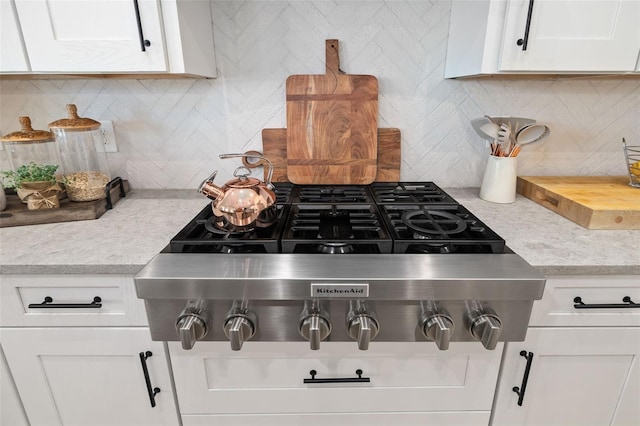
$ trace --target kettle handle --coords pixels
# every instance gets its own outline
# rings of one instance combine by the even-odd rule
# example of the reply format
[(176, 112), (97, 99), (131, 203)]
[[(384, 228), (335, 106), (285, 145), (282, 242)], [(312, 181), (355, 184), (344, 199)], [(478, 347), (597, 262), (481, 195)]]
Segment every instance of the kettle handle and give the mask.
[(273, 165), (271, 161), (267, 158), (261, 154), (255, 151), (248, 153), (242, 153), (220, 154), (219, 157), (220, 159), (237, 158), (245, 158), (252, 157), (257, 158), (267, 163), (268, 167), (269, 167), (267, 176), (265, 184), (272, 190), (273, 186), (271, 182), (273, 173)]

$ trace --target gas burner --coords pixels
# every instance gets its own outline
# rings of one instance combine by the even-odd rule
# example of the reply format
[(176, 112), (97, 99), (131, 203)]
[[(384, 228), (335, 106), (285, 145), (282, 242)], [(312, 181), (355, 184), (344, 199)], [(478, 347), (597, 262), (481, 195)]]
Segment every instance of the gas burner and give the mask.
[(318, 252), (326, 254), (347, 254), (355, 252), (355, 248), (352, 244), (344, 243), (336, 243), (326, 242), (318, 246)]
[(246, 253), (257, 253), (262, 252), (259, 250), (259, 246), (253, 245), (229, 245), (224, 244), (220, 245), (215, 245), (213, 252), (217, 253), (228, 254), (241, 253), (245, 254)]
[(293, 204), (282, 234), (282, 251), (286, 253), (329, 253), (334, 254), (357, 253), (390, 253), (392, 249), (392, 242), (383, 224), (375, 205), (360, 203), (346, 204), (312, 204)]
[(447, 254), (456, 252), (456, 248), (452, 244), (448, 243), (423, 243), (414, 247), (415, 252), (429, 254), (434, 253)]
[(175, 253), (276, 253), (280, 251), (278, 236), (281, 232), (284, 220), (289, 209), (289, 205), (279, 205), (274, 212), (276, 216), (274, 222), (270, 224), (257, 220), (253, 227), (238, 227), (221, 218), (214, 215), (210, 204), (203, 208), (201, 212), (175, 236), (171, 240), (165, 251)]
[(222, 236), (229, 236), (237, 238), (249, 233), (253, 232), (255, 228), (251, 226), (240, 227), (232, 224), (222, 217), (218, 217), (214, 215), (202, 221), (202, 223), (207, 231)]
[(321, 211), (319, 215), (319, 226), (317, 238), (320, 239), (353, 239), (354, 237), (350, 215), (348, 211), (336, 210), (335, 207), (330, 211)]
[(414, 238), (419, 239), (429, 239), (433, 236), (438, 236), (456, 234), (463, 232), (467, 229), (467, 222), (458, 216), (445, 211), (437, 210), (418, 209), (408, 211), (402, 214), (402, 222), (408, 227), (414, 231)]

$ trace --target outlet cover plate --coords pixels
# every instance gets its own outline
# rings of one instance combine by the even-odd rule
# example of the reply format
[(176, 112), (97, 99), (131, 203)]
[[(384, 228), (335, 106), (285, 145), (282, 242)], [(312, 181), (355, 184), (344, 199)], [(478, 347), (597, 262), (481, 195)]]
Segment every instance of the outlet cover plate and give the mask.
[(104, 152), (118, 152), (116, 137), (114, 129), (113, 122), (109, 120), (99, 120), (101, 124), (100, 130), (102, 135), (103, 140)]

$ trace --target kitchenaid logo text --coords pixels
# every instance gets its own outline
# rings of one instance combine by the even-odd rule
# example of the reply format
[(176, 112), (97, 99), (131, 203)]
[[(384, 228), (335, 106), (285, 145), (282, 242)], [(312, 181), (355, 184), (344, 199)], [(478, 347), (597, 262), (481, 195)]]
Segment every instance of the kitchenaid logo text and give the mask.
[(337, 297), (335, 298), (343, 297), (347, 298), (356, 296), (359, 297), (369, 297), (369, 283), (361, 284), (333, 284), (311, 283), (311, 296), (314, 297)]

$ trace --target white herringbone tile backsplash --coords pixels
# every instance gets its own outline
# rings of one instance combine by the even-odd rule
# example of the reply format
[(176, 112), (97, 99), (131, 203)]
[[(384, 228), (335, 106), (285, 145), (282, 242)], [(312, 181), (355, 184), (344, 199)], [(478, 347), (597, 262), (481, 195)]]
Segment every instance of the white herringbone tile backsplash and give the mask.
[(339, 38), (341, 67), (347, 73), (376, 75), (379, 80), (379, 127), (396, 127), (402, 130), (402, 180), (432, 180), (442, 186), (479, 186), (488, 151), (484, 142), (471, 130), (470, 119), (486, 114), (530, 117), (551, 127), (551, 135), (544, 142), (522, 149), (518, 166), (519, 175), (608, 175), (625, 173), (621, 137), (640, 146), (640, 80), (608, 77), (545, 80), (493, 79), (447, 80), (443, 79), (451, 1), (446, 0), (388, 1), (212, 1), (219, 78), (213, 80), (173, 79), (142, 80), (124, 79), (0, 80), (0, 133), (5, 134), (19, 129), (18, 116), (29, 115), (35, 128), (44, 129), (50, 121), (66, 116), (65, 104), (75, 102), (81, 116), (114, 122), (120, 152), (107, 154), (113, 174), (128, 179), (134, 188), (194, 188), (216, 168), (224, 181), (238, 164), (235, 160), (218, 160), (218, 154), (261, 148), (261, 129), (285, 127), (285, 79), (292, 74), (324, 74), (324, 39)]

